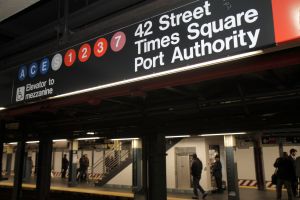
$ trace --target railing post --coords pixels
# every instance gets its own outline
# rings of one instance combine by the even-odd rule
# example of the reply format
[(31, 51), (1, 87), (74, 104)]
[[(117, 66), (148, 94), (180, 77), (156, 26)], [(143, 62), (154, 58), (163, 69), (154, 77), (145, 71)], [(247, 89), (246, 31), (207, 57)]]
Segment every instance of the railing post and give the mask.
[(92, 159), (91, 172), (92, 176), (90, 177), (94, 177), (94, 148), (92, 151)]
[(103, 164), (102, 165), (103, 169), (102, 174), (106, 173), (106, 167), (105, 162), (106, 156), (106, 152), (104, 149), (103, 154)]

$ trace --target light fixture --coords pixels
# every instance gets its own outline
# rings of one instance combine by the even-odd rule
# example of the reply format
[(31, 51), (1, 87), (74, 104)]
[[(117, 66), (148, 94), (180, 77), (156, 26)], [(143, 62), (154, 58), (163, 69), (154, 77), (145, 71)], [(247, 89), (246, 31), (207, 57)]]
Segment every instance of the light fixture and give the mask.
[(113, 141), (122, 141), (135, 140), (140, 139), (138, 138), (117, 138), (115, 139), (110, 139)]
[(19, 143), (15, 142), (12, 142), (7, 144), (13, 145), (17, 145)]
[(75, 140), (96, 140), (101, 138), (99, 137), (91, 137), (87, 138), (78, 138)]
[(192, 70), (210, 66), (223, 63), (241, 59), (258, 55), (262, 54), (265, 52), (262, 50), (256, 50), (258, 51), (254, 51), (240, 54), (226, 57), (201, 63), (199, 63), (178, 68), (177, 69), (169, 70), (162, 72), (151, 74), (139, 77), (129, 79), (120, 81), (92, 87), (63, 94), (51, 97), (48, 98), (50, 99), (55, 99), (74, 95), (79, 94), (90, 92), (103, 89), (122, 85), (136, 82), (145, 80), (164, 76)]
[(233, 135), (243, 135), (248, 133), (244, 132), (235, 132), (231, 133), (230, 132), (226, 133), (222, 133), (210, 134), (202, 134), (197, 136), (204, 136), (202, 137), (207, 136), (218, 136)]
[(166, 139), (173, 138), (187, 138), (192, 136), (190, 135), (177, 135), (175, 136), (165, 136)]
[(85, 134), (90, 135), (95, 135), (95, 132), (88, 132)]
[(57, 139), (53, 140), (53, 142), (67, 142), (69, 140), (65, 139)]
[(35, 144), (40, 142), (38, 141), (28, 141), (25, 143), (30, 144)]
[(4, 107), (0, 107), (0, 111), (3, 110), (7, 109)]

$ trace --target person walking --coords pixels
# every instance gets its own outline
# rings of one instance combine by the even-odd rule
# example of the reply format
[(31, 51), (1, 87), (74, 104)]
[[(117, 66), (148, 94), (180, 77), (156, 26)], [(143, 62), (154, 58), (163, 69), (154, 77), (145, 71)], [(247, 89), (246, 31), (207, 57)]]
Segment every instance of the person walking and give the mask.
[(193, 191), (195, 196), (193, 196), (193, 199), (198, 199), (200, 194), (198, 194), (198, 189), (202, 194), (202, 199), (206, 199), (205, 198), (208, 194), (201, 186), (199, 183), (201, 178), (202, 168), (203, 170), (203, 165), (201, 161), (197, 156), (198, 155), (194, 154), (192, 156), (193, 160), (191, 168), (191, 174), (193, 178)]
[(66, 173), (68, 169), (69, 165), (69, 160), (68, 162), (67, 156), (65, 153), (62, 159), (62, 171), (61, 178), (66, 178)]
[(293, 148), (289, 150), (291, 151), (290, 152), (289, 159), (292, 161), (294, 169), (294, 176), (293, 176), (291, 184), (292, 184), (292, 189), (294, 197), (298, 196), (297, 195), (297, 187), (298, 183), (297, 185), (296, 169), (296, 156), (297, 150)]
[(221, 193), (223, 192), (222, 185), (222, 165), (220, 161), (220, 157), (221, 156), (217, 155), (215, 157), (215, 162), (212, 167), (212, 174), (215, 178), (216, 183), (217, 187), (217, 192)]
[(286, 188), (288, 195), (288, 200), (293, 200), (292, 183), (293, 177), (294, 179), (295, 173), (293, 163), (286, 152), (283, 152), (283, 156), (276, 159), (275, 164), (274, 162), (274, 167), (277, 168), (277, 181), (276, 188), (277, 200), (281, 200), (282, 196), (282, 186), (284, 185)]

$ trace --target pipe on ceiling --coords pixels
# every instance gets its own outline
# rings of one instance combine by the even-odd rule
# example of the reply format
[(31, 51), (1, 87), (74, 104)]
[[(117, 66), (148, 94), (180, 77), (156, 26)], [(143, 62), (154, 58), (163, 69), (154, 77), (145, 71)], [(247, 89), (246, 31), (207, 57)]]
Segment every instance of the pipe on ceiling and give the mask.
[[(128, 1), (112, 0), (109, 1), (105, 0), (100, 0), (96, 2), (73, 13), (69, 15), (69, 28), (72, 29), (79, 28), (87, 24), (94, 22), (99, 19), (112, 14), (123, 9), (125, 9), (135, 5), (138, 3), (145, 1), (146, 0), (126, 0)], [(0, 47), (0, 60), (16, 54), (24, 51), (36, 45), (40, 45), (43, 42), (48, 41), (56, 37), (60, 19), (53, 22), (37, 30), (30, 33), (17, 38), (11, 42), (9, 42), (1, 46)]]

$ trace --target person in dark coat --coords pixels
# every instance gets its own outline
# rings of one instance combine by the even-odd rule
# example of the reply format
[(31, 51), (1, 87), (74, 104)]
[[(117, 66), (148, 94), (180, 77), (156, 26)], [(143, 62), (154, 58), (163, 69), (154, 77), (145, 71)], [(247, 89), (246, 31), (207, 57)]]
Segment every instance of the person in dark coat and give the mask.
[(79, 162), (80, 166), (80, 173), (81, 171), (80, 177), (80, 181), (87, 181), (87, 177), (88, 175), (87, 171), (89, 166), (89, 160), (86, 154), (85, 154), (80, 158)]
[(79, 160), (79, 167), (78, 172), (79, 170), (79, 179), (78, 177), (79, 181), (83, 182), (82, 181), (84, 180), (85, 176), (85, 155), (82, 155)]
[(276, 169), (277, 167), (277, 184), (276, 186), (277, 200), (280, 200), (282, 196), (282, 186), (285, 185), (288, 195), (288, 200), (293, 200), (292, 183), (293, 178), (294, 180), (295, 172), (293, 163), (286, 152), (284, 152), (283, 155), (284, 156), (279, 158), (275, 161), (274, 166)]
[[(300, 156), (298, 156), (295, 161), (296, 163), (296, 175), (298, 183), (297, 182), (297, 186), (298, 188), (298, 184), (300, 183)], [(300, 187), (298, 190), (298, 197), (300, 197)]]
[(217, 187), (217, 191), (221, 193), (222, 191), (223, 193), (222, 184), (222, 165), (220, 161), (220, 157), (221, 156), (217, 155), (215, 157), (215, 162), (212, 167), (212, 173), (215, 178), (216, 183)]
[(298, 184), (297, 183), (296, 168), (296, 160), (295, 162), (297, 150), (293, 148), (291, 150), (290, 148), (290, 153), (289, 158), (292, 162), (294, 167), (294, 172), (295, 170), (294, 176), (291, 183), (292, 185), (292, 189), (294, 197), (298, 196), (297, 195), (297, 188)]
[(69, 160), (68, 162), (67, 156), (65, 153), (62, 159), (62, 173), (61, 178), (66, 178), (66, 173), (68, 169), (69, 165)]
[(203, 170), (203, 165), (201, 161), (197, 156), (196, 154), (192, 154), (193, 160), (191, 168), (191, 174), (193, 178), (193, 190), (195, 197), (194, 195), (193, 199), (198, 199), (199, 195), (198, 192), (199, 189), (202, 194), (202, 198), (204, 199), (208, 194), (201, 186), (199, 183), (201, 178), (202, 168)]

